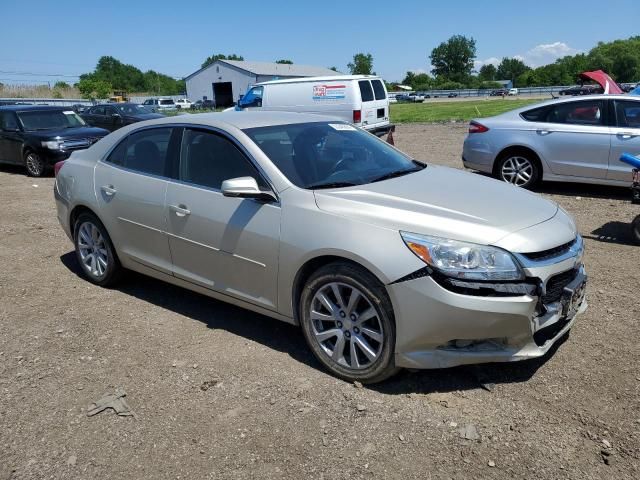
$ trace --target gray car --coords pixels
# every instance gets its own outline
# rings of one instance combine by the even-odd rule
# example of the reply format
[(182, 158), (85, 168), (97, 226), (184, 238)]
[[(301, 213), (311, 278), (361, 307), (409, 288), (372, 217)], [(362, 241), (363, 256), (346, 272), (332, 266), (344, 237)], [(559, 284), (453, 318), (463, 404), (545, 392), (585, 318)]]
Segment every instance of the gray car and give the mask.
[(472, 363), (521, 360), (541, 356), (572, 327), (577, 315), (586, 308), (582, 240), (571, 217), (554, 203), (526, 191), (465, 172), (416, 161), (370, 134), (347, 123), (316, 115), (267, 112), (229, 112), (160, 119), (124, 127), (57, 167), (55, 194), (59, 222), (75, 245), (77, 258), (88, 280), (98, 285), (112, 285), (126, 268), (292, 324), (299, 324), (311, 351), (330, 372), (344, 379), (369, 383), (383, 380), (401, 368), (439, 368)]
[(629, 186), (631, 182), (631, 167), (619, 161), (622, 153), (640, 154), (640, 98), (624, 95), (598, 95), (551, 101), (518, 109), (495, 117), (473, 120), (463, 147), (463, 162), (465, 167), (492, 174), (497, 178), (521, 187), (529, 188), (540, 180), (573, 182), (620, 186)]

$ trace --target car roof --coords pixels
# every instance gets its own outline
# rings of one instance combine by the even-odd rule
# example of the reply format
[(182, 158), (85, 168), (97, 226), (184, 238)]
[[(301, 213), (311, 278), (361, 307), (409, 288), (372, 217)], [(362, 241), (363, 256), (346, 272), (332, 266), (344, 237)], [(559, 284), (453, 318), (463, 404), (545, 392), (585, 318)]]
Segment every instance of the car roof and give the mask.
[(257, 85), (286, 84), (291, 83), (315, 82), (324, 81), (346, 81), (368, 79), (379, 79), (378, 75), (335, 75), (333, 76), (303, 77), (268, 81), (267, 81), (254, 84)]
[(567, 97), (550, 99), (542, 101), (539, 103), (533, 103), (498, 115), (495, 117), (509, 117), (518, 116), (522, 113), (527, 111), (546, 106), (557, 104), (598, 99), (608, 100), (611, 99), (625, 100), (640, 101), (640, 97), (636, 97), (623, 94), (596, 94), (592, 95), (585, 95), (577, 97)]
[(0, 111), (14, 111), (18, 112), (35, 111), (57, 111), (68, 110), (72, 108), (69, 106), (61, 106), (39, 105), (26, 105), (8, 105), (0, 106)]
[(194, 114), (187, 114), (176, 116), (157, 119), (144, 122), (146, 126), (152, 125), (173, 124), (177, 123), (209, 126), (216, 127), (232, 126), (241, 130), (251, 128), (291, 124), (333, 121), (341, 122), (343, 121), (331, 116), (289, 112), (257, 111), (229, 111), (227, 112), (221, 112)]

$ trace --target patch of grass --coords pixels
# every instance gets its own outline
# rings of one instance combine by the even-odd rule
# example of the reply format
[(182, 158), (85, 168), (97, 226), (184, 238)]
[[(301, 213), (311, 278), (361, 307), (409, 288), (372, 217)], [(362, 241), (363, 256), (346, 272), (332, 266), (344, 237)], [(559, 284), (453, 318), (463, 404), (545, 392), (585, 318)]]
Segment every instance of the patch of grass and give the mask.
[(422, 122), (426, 123), (455, 121), (468, 121), (474, 118), (489, 117), (524, 106), (540, 102), (538, 99), (486, 99), (468, 101), (464, 100), (445, 102), (430, 102), (411, 104), (390, 104), (391, 122), (396, 123), (413, 123)]

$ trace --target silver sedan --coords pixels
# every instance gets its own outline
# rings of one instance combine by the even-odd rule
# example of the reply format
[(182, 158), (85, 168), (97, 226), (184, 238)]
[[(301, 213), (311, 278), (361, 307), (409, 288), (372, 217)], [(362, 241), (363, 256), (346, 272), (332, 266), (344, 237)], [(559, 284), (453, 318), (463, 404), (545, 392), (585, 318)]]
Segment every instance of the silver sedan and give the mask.
[(401, 368), (439, 368), (471, 363), (520, 360), (541, 356), (571, 328), (578, 314), (586, 308), (582, 240), (571, 217), (555, 204), (538, 196), (487, 178), (416, 161), (370, 134), (341, 121), (313, 115), (265, 112), (233, 112), (160, 119), (124, 127), (56, 167), (55, 195), (59, 222), (74, 244), (78, 261), (88, 280), (103, 287), (114, 284), (125, 268), (300, 326), (311, 351), (332, 374), (351, 381), (374, 382), (385, 379)]
[(640, 98), (624, 95), (599, 95), (551, 101), (518, 109), (495, 117), (472, 120), (464, 145), (462, 158), (465, 167), (492, 174), (497, 178), (520, 187), (529, 188), (540, 180), (574, 182), (628, 187), (631, 183), (631, 167), (619, 161), (622, 153), (640, 154)]

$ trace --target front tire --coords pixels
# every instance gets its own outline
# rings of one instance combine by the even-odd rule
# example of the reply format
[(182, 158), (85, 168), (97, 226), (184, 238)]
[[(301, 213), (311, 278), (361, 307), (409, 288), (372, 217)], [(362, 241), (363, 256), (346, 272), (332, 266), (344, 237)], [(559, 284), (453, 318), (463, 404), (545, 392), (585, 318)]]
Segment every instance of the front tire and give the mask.
[(519, 152), (515, 153), (510, 153), (502, 156), (496, 165), (495, 176), (498, 179), (521, 188), (530, 189), (538, 182), (541, 177), (541, 170), (538, 161), (531, 153), (525, 152)]
[(122, 269), (109, 236), (104, 226), (92, 213), (82, 213), (77, 219), (74, 226), (74, 242), (77, 259), (85, 276), (90, 282), (100, 286), (107, 287), (115, 284), (120, 277)]
[(331, 374), (348, 381), (358, 381), (362, 383), (378, 383), (399, 371), (394, 362), (395, 336), (395, 323), (392, 306), (384, 286), (371, 273), (360, 267), (344, 262), (335, 262), (320, 268), (310, 277), (301, 295), (300, 302), (300, 317), (303, 333), (308, 344), (315, 356)]
[(45, 174), (46, 166), (42, 156), (32, 151), (26, 151), (24, 158), (24, 162), (28, 175), (32, 177), (41, 177)]

